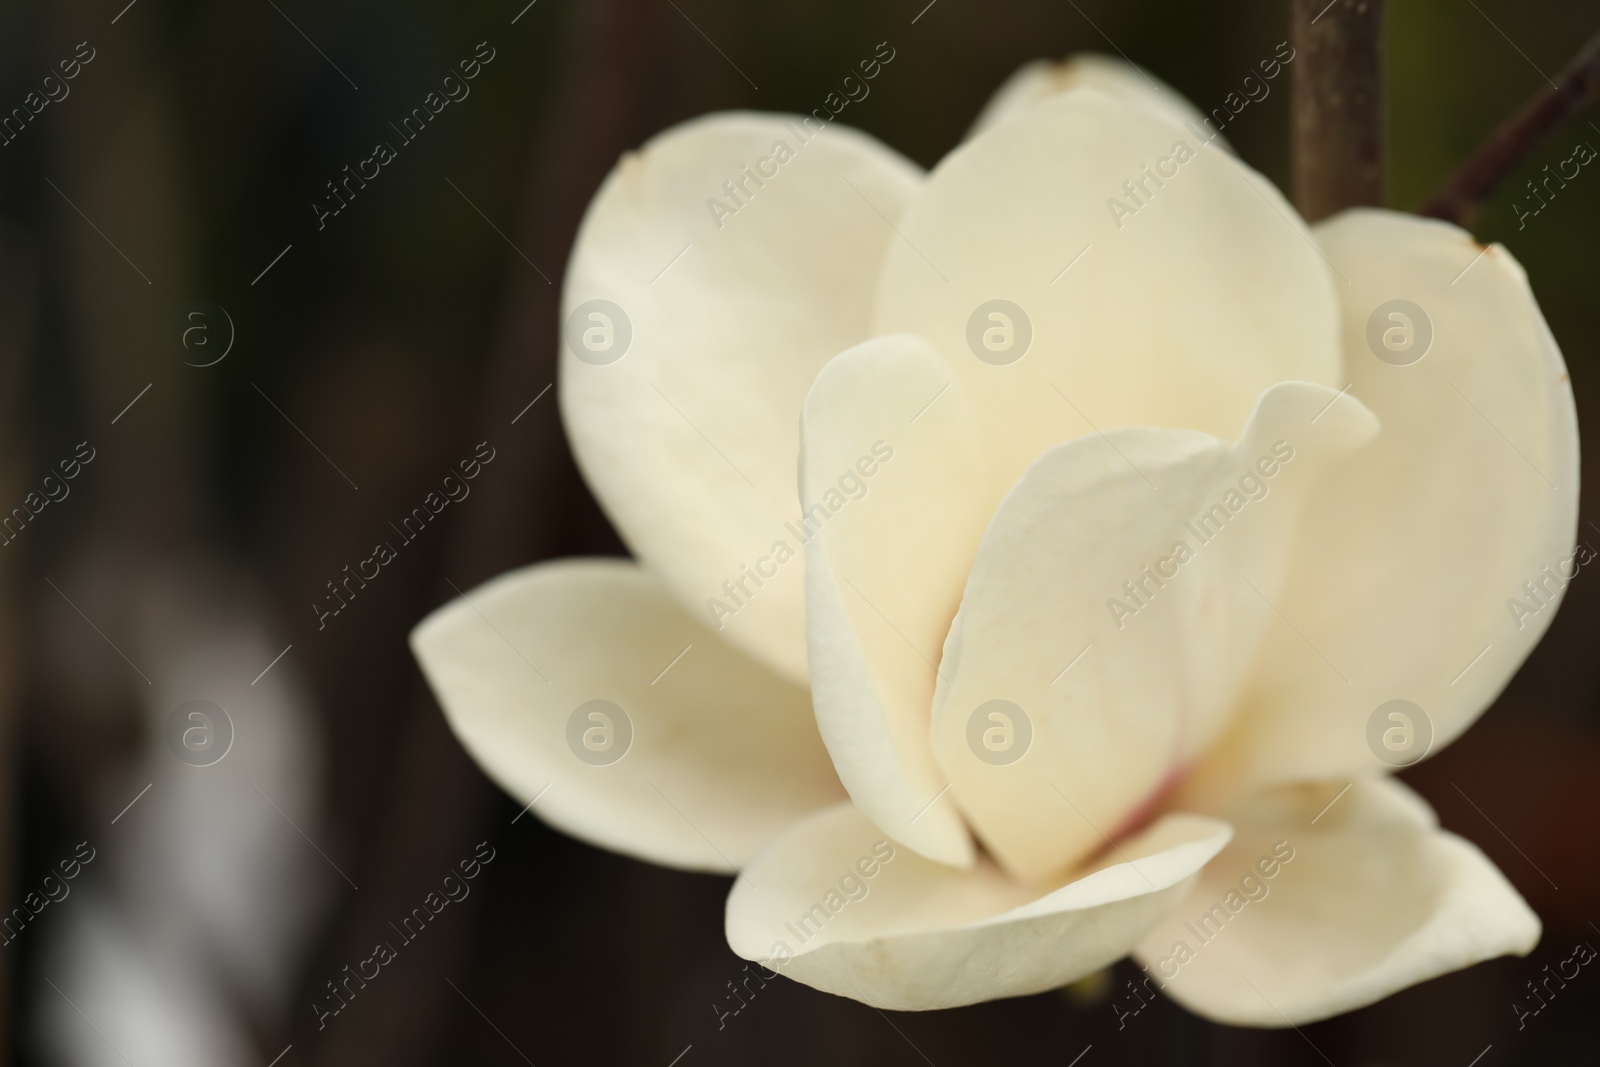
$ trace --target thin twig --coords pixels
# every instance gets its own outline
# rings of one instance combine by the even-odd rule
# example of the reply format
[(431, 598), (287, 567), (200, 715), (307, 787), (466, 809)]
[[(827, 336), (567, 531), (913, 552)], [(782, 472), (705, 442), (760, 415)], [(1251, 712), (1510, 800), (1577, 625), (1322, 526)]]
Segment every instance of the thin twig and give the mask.
[(1519, 111), (1501, 124), (1467, 161), (1446, 180), (1420, 210), (1419, 214), (1462, 224), (1468, 222), (1495, 188), (1537, 149), (1552, 132), (1578, 111), (1600, 100), (1600, 33), (1596, 33), (1558, 75), (1554, 84), (1543, 89)]
[(1382, 0), (1292, 0), (1293, 81), (1292, 140), (1294, 202), (1303, 218), (1312, 222), (1353, 206), (1383, 204), (1384, 198), (1382, 55)]

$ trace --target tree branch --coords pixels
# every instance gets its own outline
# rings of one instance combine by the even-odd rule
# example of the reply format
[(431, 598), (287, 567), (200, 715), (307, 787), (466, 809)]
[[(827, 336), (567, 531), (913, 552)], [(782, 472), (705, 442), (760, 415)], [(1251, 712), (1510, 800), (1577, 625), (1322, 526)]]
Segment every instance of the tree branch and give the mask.
[(1382, 62), (1382, 0), (1291, 0), (1292, 39), (1296, 52), (1292, 90), (1292, 143), (1294, 201), (1304, 219), (1314, 221), (1355, 205), (1381, 205), (1384, 201)]
[(1561, 72), (1555, 82), (1528, 102), (1519, 112), (1501, 124), (1476, 152), (1439, 187), (1418, 213), (1460, 224), (1467, 223), (1494, 189), (1562, 123), (1578, 111), (1600, 99), (1600, 33), (1596, 34)]

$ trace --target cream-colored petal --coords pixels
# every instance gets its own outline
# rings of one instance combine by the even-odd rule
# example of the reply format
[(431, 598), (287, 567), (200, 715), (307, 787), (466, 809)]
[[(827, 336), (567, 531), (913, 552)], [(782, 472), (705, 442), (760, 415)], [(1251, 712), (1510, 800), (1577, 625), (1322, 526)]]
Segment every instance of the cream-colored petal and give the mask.
[(724, 637), (795, 679), (805, 677), (802, 567), (792, 563), (761, 584), (747, 576), (785, 535), (784, 522), (795, 518), (796, 427), (804, 395), (824, 362), (867, 336), (872, 285), (895, 220), (919, 183), (918, 169), (871, 138), (842, 126), (818, 130), (818, 120), (740, 113), (708, 116), (666, 131), (622, 159), (595, 197), (579, 232), (563, 293), (564, 334), (559, 393), (567, 431), (585, 477), (628, 544), (690, 611), (722, 628)]
[[(1087, 51), (1057, 62), (1039, 59), (1024, 64), (995, 92), (969, 131), (968, 138), (974, 137), (1037, 103), (1073, 89), (1090, 88), (1143, 108), (1179, 127), (1191, 122), (1197, 128), (1205, 129), (1205, 117), (1183, 96), (1144, 69), (1119, 58)], [(1225, 139), (1219, 137), (1212, 143), (1217, 147), (1228, 148)]]
[(645, 860), (696, 870), (733, 871), (784, 827), (844, 796), (814, 728), (806, 693), (728, 645), (682, 609), (658, 582), (627, 560), (588, 559), (540, 564), (498, 577), (434, 612), (413, 631), (411, 645), (459, 740), (492, 778), (547, 823), (592, 843)]
[[(948, 357), (975, 397), (1012, 481), (1048, 446), (1095, 431), (1137, 424), (1200, 430), (1228, 440), (1236, 438), (1263, 389), (1288, 379), (1340, 386), (1335, 278), (1292, 208), (1267, 181), (1227, 154), (1137, 106), (1079, 89), (1036, 104), (958, 148), (932, 172), (900, 221), (881, 275), (874, 319), (877, 333), (917, 332)], [(1144, 181), (1139, 207), (1122, 185)], [(993, 307), (1004, 300), (1021, 311)]]
[(1228, 1024), (1275, 1027), (1303, 1024), (1367, 1005), (1408, 986), (1504, 954), (1526, 955), (1538, 941), (1541, 923), (1501, 873), (1472, 843), (1439, 829), (1431, 809), (1404, 785), (1389, 779), (1359, 780), (1341, 797), (1345, 783), (1280, 788), (1250, 797), (1239, 806), (1234, 840), (1206, 868), (1185, 899), (1145, 939), (1136, 955), (1151, 976), (1150, 984), (1201, 1015)]
[(1231, 830), (1225, 823), (1195, 815), (1170, 815), (1044, 894), (1013, 882), (984, 858), (971, 871), (956, 870), (894, 845), (853, 805), (846, 804), (808, 819), (763, 850), (741, 873), (727, 902), (726, 931), (732, 951), (807, 985), (885, 1009), (930, 1010), (1037, 992), (1069, 983), (1124, 956), (1183, 894), (1194, 874), (1226, 844)]
[(1239, 443), (1232, 445), (1193, 431), (1130, 428), (1087, 437), (1048, 450), (1006, 497), (984, 537), (945, 651), (934, 714), (934, 748), (962, 811), (998, 860), (1021, 879), (1046, 882), (1141, 821), (1229, 722), (1263, 633), (1271, 626), (1291, 538), (1306, 504), (1340, 465), (1377, 432), (1376, 420), (1362, 405), (1323, 386), (1287, 382), (1266, 392)]
[[(1253, 783), (1366, 775), (1421, 755), (1424, 725), (1431, 723), (1433, 752), (1457, 736), (1491, 703), (1548, 627), (1565, 583), (1558, 572), (1575, 570), (1579, 454), (1575, 410), (1566, 368), (1518, 265), (1501, 246), (1483, 249), (1453, 225), (1365, 209), (1320, 225), (1317, 237), (1352, 285), (1342, 288), (1348, 393), (1368, 404), (1384, 424), (1380, 440), (1320, 491), (1307, 514), (1280, 607), (1285, 621), (1272, 631), (1238, 728), (1195, 784), (1195, 790), (1225, 790)], [(1369, 320), (1390, 300), (1409, 300), (1431, 320), (1432, 343), (1419, 361), (1401, 367), (1380, 360), (1368, 345)], [(1369, 725), (1377, 715), (1378, 746), (1391, 720), (1377, 709), (1393, 700), (1410, 701), (1427, 717), (1414, 723), (1412, 747), (1381, 762), (1369, 740)], [(1405, 324), (1382, 313), (1377, 333), (1392, 328), (1391, 342), (1405, 343)], [(1405, 742), (1404, 721), (1395, 720), (1394, 744)], [(1408, 359), (1418, 348), (1390, 356)]]
[(928, 744), (936, 664), (986, 521), (999, 499), (965, 389), (954, 385), (949, 366), (919, 337), (899, 335), (871, 340), (839, 355), (823, 369), (806, 400), (802, 425), (801, 500), (805, 508), (807, 620), (812, 686), (818, 724), (842, 781), (861, 810), (891, 837), (932, 858), (961, 866), (971, 865), (974, 851)]

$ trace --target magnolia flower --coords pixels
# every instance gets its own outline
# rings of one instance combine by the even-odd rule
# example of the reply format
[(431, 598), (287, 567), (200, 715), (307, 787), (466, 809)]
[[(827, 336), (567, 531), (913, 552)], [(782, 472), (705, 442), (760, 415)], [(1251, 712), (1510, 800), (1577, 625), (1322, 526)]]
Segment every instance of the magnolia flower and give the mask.
[(810, 117), (718, 113), (668, 130), (619, 163), (589, 207), (566, 276), (560, 405), (579, 466), (638, 560), (561, 560), (502, 575), (421, 623), (412, 643), (457, 735), (489, 774), (548, 823), (600, 846), (673, 867), (738, 873), (726, 909), (732, 950), (803, 983), (885, 1008), (928, 1010), (1059, 987), (1132, 953), (1156, 988), (1215, 1021), (1271, 1027), (1326, 1017), (1479, 960), (1533, 948), (1540, 923), (1498, 870), (1389, 773), (1456, 738), (1489, 705), (1551, 622), (1575, 534), (1578, 460), (1575, 409), (1562, 359), (1516, 261), (1453, 226), (1381, 210), (1355, 210), (1310, 227), (1269, 183), (1234, 157), (1191, 106), (1134, 70), (1101, 59), (1026, 69), (998, 95), (970, 139), (927, 174), (866, 135)]

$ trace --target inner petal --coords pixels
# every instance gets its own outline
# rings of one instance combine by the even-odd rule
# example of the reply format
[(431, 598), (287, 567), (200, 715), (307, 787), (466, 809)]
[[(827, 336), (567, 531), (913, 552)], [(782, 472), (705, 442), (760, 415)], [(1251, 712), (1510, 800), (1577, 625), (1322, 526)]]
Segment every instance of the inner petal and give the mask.
[(931, 173), (896, 225), (902, 237), (888, 243), (873, 314), (876, 332), (917, 332), (947, 357), (978, 403), (1006, 485), (1011, 485), (1046, 448), (1082, 434), (1133, 425), (1191, 428), (1231, 441), (1237, 437), (1263, 389), (1289, 379), (1339, 386), (1338, 316), (1333, 274), (1301, 222), (1271, 183), (1189, 128), (1163, 119), (1146, 108), (1089, 90), (1076, 90), (1025, 109), (958, 148)]
[(1309, 491), (1377, 432), (1377, 421), (1361, 404), (1324, 386), (1288, 382), (1266, 391), (1237, 445), (1194, 431), (1131, 428), (1085, 437), (1046, 451), (1002, 502), (982, 540), (940, 667), (933, 722), (934, 751), (971, 826), (1000, 863), (1028, 882), (1046, 882), (1129, 829), (1227, 725), (1264, 632), (1284, 622), (1275, 610), (1291, 536)]

